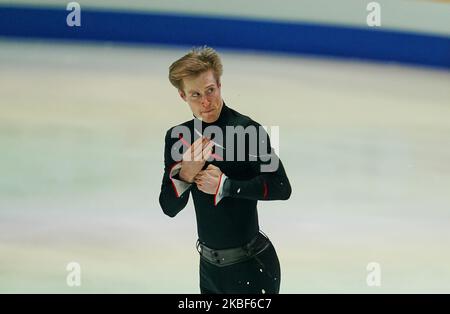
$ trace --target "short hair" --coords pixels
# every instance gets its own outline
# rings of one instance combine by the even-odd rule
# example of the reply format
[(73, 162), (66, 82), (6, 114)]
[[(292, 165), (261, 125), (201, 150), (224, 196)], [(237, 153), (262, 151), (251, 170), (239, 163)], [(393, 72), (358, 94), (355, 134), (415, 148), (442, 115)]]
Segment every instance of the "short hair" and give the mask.
[(171, 64), (169, 68), (169, 80), (173, 86), (179, 89), (183, 89), (183, 79), (189, 77), (195, 77), (209, 70), (212, 70), (216, 80), (218, 83), (223, 72), (223, 66), (220, 57), (214, 49), (206, 46), (195, 47), (185, 55)]

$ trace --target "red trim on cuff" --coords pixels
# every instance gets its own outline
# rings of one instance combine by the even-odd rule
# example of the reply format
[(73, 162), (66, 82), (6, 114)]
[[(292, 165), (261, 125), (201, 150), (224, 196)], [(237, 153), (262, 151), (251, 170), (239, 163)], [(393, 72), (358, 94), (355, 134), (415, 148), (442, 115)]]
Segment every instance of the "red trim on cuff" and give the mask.
[(221, 183), (221, 179), (223, 175), (223, 173), (222, 173), (219, 178), (219, 183), (216, 189), (216, 191), (214, 197), (214, 205), (217, 206), (216, 200), (217, 194), (219, 190)]
[(174, 190), (177, 198), (181, 197), (180, 196), (177, 190), (171, 174), (174, 167), (182, 161), (179, 161), (172, 165), (172, 166), (169, 172), (169, 177), (170, 179)]
[(263, 183), (264, 187), (263, 198), (266, 199), (268, 198), (268, 187), (266, 182), (264, 180)]

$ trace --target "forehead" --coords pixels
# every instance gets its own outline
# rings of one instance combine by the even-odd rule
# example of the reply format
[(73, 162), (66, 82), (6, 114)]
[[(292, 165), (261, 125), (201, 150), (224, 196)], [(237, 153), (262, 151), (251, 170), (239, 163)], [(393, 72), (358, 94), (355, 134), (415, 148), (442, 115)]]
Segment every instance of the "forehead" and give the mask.
[(196, 90), (203, 89), (211, 85), (215, 85), (216, 81), (213, 73), (210, 69), (210, 71), (204, 72), (199, 75), (195, 77), (192, 77), (184, 78), (183, 81), (185, 88), (187, 91), (192, 90)]

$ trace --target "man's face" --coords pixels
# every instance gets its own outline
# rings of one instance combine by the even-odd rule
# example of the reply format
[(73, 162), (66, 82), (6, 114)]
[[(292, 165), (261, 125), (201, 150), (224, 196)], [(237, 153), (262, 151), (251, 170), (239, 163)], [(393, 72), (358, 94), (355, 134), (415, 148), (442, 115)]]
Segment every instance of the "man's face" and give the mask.
[(215, 122), (219, 117), (223, 104), (221, 94), (221, 86), (220, 82), (217, 82), (211, 69), (208, 71), (204, 72), (197, 76), (183, 79), (184, 90), (179, 90), (180, 95), (189, 105), (195, 117), (200, 118), (205, 122), (210, 123)]

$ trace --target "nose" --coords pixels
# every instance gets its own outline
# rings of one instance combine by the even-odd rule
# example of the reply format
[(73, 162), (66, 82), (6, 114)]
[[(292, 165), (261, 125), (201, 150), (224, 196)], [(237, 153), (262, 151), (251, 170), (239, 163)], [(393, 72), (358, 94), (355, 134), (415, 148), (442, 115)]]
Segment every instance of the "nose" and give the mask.
[(205, 95), (203, 95), (201, 101), (201, 105), (205, 108), (209, 107), (210, 103)]

